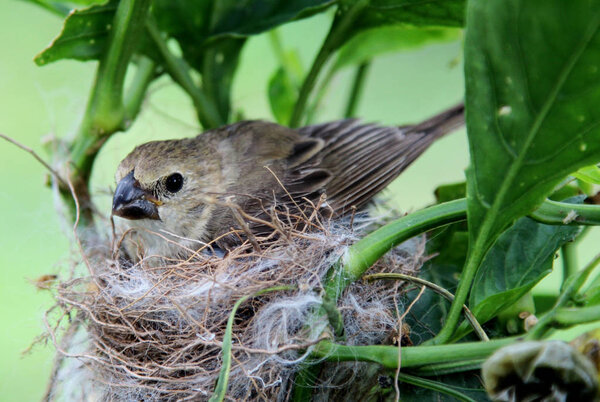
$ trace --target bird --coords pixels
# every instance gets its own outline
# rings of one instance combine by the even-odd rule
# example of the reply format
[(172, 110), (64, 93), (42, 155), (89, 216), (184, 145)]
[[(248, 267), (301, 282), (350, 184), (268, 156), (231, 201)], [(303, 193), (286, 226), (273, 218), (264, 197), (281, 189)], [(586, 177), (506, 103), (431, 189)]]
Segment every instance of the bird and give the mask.
[[(296, 129), (261, 120), (243, 121), (206, 131), (196, 137), (148, 142), (135, 147), (119, 164), (115, 177), (117, 185), (113, 196), (112, 215), (125, 219), (126, 226), (136, 234), (126, 247), (128, 255), (157, 256), (168, 258), (183, 258), (210, 244), (227, 251), (240, 244), (240, 235), (232, 234), (231, 228), (240, 229), (240, 210), (246, 216), (262, 217), (275, 207), (299, 215), (302, 209), (322, 203), (333, 218), (342, 217), (367, 206), (372, 199), (431, 145), (434, 141), (464, 124), (464, 106), (459, 104), (415, 125), (385, 126), (348, 119), (306, 126)], [(270, 229), (255, 220), (246, 229), (262, 234)]]

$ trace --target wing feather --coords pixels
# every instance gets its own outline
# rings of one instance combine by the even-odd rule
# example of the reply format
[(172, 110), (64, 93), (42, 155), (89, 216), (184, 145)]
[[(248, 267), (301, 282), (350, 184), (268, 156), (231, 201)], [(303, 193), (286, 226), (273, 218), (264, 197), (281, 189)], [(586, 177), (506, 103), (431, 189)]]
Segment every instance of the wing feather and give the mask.
[[(389, 127), (362, 123), (355, 119), (350, 119), (309, 126), (298, 129), (298, 133), (306, 137), (321, 140), (319, 151), (293, 166), (286, 176), (284, 183), (294, 190), (294, 194), (315, 198), (320, 192), (326, 192), (328, 199), (328, 203), (336, 214), (342, 214), (352, 206), (363, 207), (429, 147), (433, 141), (464, 124), (464, 106), (460, 104), (415, 126)], [(320, 177), (324, 186), (318, 190), (315, 185), (314, 177)], [(312, 178), (309, 185), (302, 185), (306, 178)]]

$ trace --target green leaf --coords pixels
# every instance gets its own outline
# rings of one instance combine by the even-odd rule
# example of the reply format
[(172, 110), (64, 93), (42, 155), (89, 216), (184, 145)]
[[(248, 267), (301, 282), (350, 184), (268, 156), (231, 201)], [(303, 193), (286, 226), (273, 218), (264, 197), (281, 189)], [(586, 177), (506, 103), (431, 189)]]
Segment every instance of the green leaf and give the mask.
[(595, 165), (587, 166), (580, 169), (576, 172), (572, 174), (575, 178), (586, 183), (600, 185), (600, 168)]
[(450, 184), (442, 185), (435, 189), (434, 193), (436, 198), (436, 202), (440, 203), (466, 197), (466, 182), (459, 182)]
[(592, 306), (600, 304), (600, 274), (593, 279), (585, 293), (585, 306)]
[(78, 6), (88, 6), (104, 4), (107, 0), (39, 0), (21, 0), (27, 2), (32, 3), (53, 13), (63, 18), (67, 16), (71, 10), (75, 9)]
[(529, 218), (520, 218), (517, 223), (499, 237), (486, 255), (475, 278), (470, 297), (469, 306), (480, 323), (485, 323), (502, 310), (515, 303), (544, 277), (551, 272), (555, 253), (564, 243), (573, 240), (580, 231), (580, 227), (547, 225), (536, 222)]
[(332, 0), (289, 0), (285, 1), (269, 0), (249, 0), (245, 1), (231, 0), (214, 1), (210, 0), (197, 0), (192, 2), (185, 0), (156, 0), (155, 5), (155, 15), (162, 30), (177, 38), (180, 42), (184, 41), (182, 35), (189, 34), (187, 41), (194, 42), (198, 45), (209, 39), (224, 36), (248, 36), (261, 33), (285, 23), (310, 16), (323, 10), (336, 2)]
[[(462, 27), (464, 23), (465, 4), (465, 0), (431, 0), (427, 1), (419, 0), (370, 0), (367, 7), (361, 13), (353, 27), (357, 31), (374, 27), (404, 23), (420, 26), (431, 26), (433, 25), (442, 26)], [(348, 7), (355, 1), (351, 0), (345, 0), (341, 2), (343, 7)]]
[(453, 28), (420, 28), (397, 25), (390, 25), (364, 30), (353, 37), (342, 46), (335, 64), (335, 68), (338, 69), (370, 60), (374, 57), (382, 54), (404, 50), (418, 48), (428, 44), (457, 40), (460, 36), (461, 30)]
[(304, 74), (298, 53), (294, 50), (288, 51), (284, 51), (278, 35), (275, 30), (270, 33), (274, 50), (279, 60), (280, 66), (273, 74), (270, 79), (268, 85), (268, 96), (271, 109), (278, 123), (286, 125), (289, 123)]
[[(467, 401), (483, 401), (487, 400), (486, 393), (480, 378), (480, 370), (472, 370), (470, 371), (440, 376), (435, 376), (423, 381), (425, 383), (419, 386), (410, 384), (406, 382), (400, 382), (400, 393), (402, 396), (402, 401), (409, 402), (433, 401), (442, 402)], [(437, 388), (426, 383), (438, 384)]]
[(280, 66), (274, 73), (269, 80), (268, 89), (268, 96), (271, 110), (277, 122), (281, 124), (287, 124), (290, 120), (297, 97), (298, 93), (298, 87), (294, 85), (290, 76), (286, 72), (284, 68)]
[(469, 254), (457, 292), (445, 326), (432, 343), (448, 342), (455, 328), (475, 275), (487, 251), (500, 234), (520, 217), (533, 211), (569, 173), (600, 160), (600, 111), (595, 107), (600, 101), (600, 82), (598, 78), (600, 54), (596, 49), (600, 46), (600, 9), (589, 2), (578, 2), (567, 7), (559, 0), (473, 0), (468, 3), (465, 49), (466, 115), (471, 162), (467, 172), (468, 223), (470, 238)]
[(36, 56), (34, 60), (37, 65), (42, 66), (61, 59), (74, 59), (83, 61), (96, 59), (100, 58), (105, 46), (114, 16), (118, 4), (118, 0), (112, 0), (103, 5), (95, 5), (88, 8), (72, 11), (64, 21), (62, 30), (58, 37), (54, 39), (50, 46)]
[(479, 260), (501, 232), (518, 218), (533, 211), (564, 177), (580, 167), (600, 161), (600, 111), (596, 106), (600, 101), (600, 53), (596, 50), (600, 44), (600, 9), (592, 2), (576, 2), (565, 8), (562, 0), (474, 0), (469, 3), (465, 49), (467, 124), (472, 164), (467, 171), (468, 191), (468, 219), (473, 248), (471, 258)]
[(249, 0), (245, 1), (233, 0), (222, 0), (215, 3), (212, 16), (210, 31), (211, 35), (216, 36), (226, 35), (233, 36), (247, 36), (261, 33), (285, 23), (311, 16), (322, 11), (337, 2), (333, 0)]

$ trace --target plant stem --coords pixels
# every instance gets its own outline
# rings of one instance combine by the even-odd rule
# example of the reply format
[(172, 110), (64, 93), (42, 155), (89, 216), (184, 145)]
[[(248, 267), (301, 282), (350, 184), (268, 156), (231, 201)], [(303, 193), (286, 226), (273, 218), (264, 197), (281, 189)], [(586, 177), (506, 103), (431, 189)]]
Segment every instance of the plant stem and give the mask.
[(123, 125), (127, 128), (139, 113), (148, 87), (150, 83), (155, 77), (155, 63), (150, 59), (142, 56), (139, 62), (138, 62), (136, 74), (125, 95), (124, 103), (125, 111), (125, 121)]
[(561, 247), (561, 253), (563, 265), (563, 284), (565, 284), (568, 278), (577, 272), (577, 266), (578, 268), (577, 259), (577, 251), (576, 246), (574, 242), (570, 242), (565, 244)]
[(479, 369), (486, 358), (477, 358), (479, 359), (466, 360), (459, 362), (443, 363), (433, 364), (417, 368), (410, 371), (416, 374), (427, 377), (430, 376), (438, 376), (474, 370)]
[[(455, 295), (455, 300), (452, 304), (443, 327), (439, 333), (433, 338), (427, 341), (426, 344), (442, 344), (448, 342), (451, 338), (457, 326), (462, 307), (466, 300), (470, 291), (471, 285), (484, 255), (492, 244), (485, 245), (479, 240), (485, 238), (480, 236), (475, 239), (475, 244), (469, 246), (470, 250)], [(558, 203), (554, 201), (546, 200), (539, 208), (531, 214), (534, 219), (541, 216), (545, 223), (554, 224), (573, 224), (577, 225), (586, 224), (600, 224), (600, 207), (592, 205), (585, 205), (562, 203)], [(558, 218), (563, 216), (563, 220)]]
[(290, 127), (297, 127), (301, 124), (304, 112), (311, 92), (316, 82), (320, 72), (333, 53), (347, 40), (351, 37), (350, 33), (354, 22), (368, 2), (367, 0), (359, 0), (347, 9), (339, 8), (330, 30), (305, 79), (302, 86), (290, 120)]
[[(445, 345), (400, 347), (402, 369), (434, 364), (469, 361), (476, 359), (484, 359), (501, 347), (515, 342), (518, 338), (514, 337), (508, 337), (484, 342), (473, 342)], [(313, 356), (331, 361), (363, 361), (377, 363), (388, 369), (397, 369), (399, 362), (398, 355), (399, 351), (397, 346), (378, 345), (362, 346), (348, 346), (334, 343), (330, 341), (322, 341), (315, 346), (312, 352)]]
[[(454, 295), (447, 290), (433, 283), (420, 278), (398, 273), (381, 273), (377, 274), (369, 275), (363, 277), (364, 280), (370, 281), (380, 279), (398, 279), (413, 283), (419, 284), (425, 286), (444, 297), (451, 302), (454, 300)], [(473, 314), (467, 306), (463, 304), (464, 315), (471, 325), (474, 331), (482, 341), (489, 341), (489, 339), (485, 332)]]
[[(77, 195), (83, 208), (81, 217), (84, 223), (92, 221), (88, 188), (88, 183), (93, 163), (98, 152), (105, 141), (114, 133), (122, 129), (125, 115), (125, 110), (123, 102), (123, 86), (128, 66), (142, 32), (144, 23), (150, 6), (150, 0), (122, 0), (118, 6), (109, 36), (106, 49), (99, 62), (94, 85), (88, 103), (84, 117), (78, 132), (71, 146), (70, 157), (76, 169), (73, 173), (71, 179)], [(72, 204), (70, 192), (63, 191), (65, 199)]]
[[(596, 317), (596, 313), (600, 311), (593, 310), (599, 306), (587, 307), (579, 309), (565, 309), (564, 307), (573, 300), (594, 270), (600, 263), (600, 253), (581, 270), (566, 279), (562, 286), (561, 293), (553, 308), (543, 316), (528, 334), (526, 339), (541, 339), (552, 327), (559, 326), (571, 326), (588, 322), (589, 316), (595, 317), (597, 321), (600, 317)], [(572, 318), (566, 316), (572, 313)], [(579, 311), (586, 310), (582, 312)]]
[(569, 277), (565, 281), (561, 290), (561, 294), (556, 303), (555, 307), (561, 307), (566, 306), (569, 302), (573, 300), (576, 295), (585, 283), (593, 271), (600, 263), (600, 254), (598, 254), (580, 271)]
[(231, 367), (232, 353), (232, 347), (233, 325), (236, 313), (240, 305), (249, 299), (267, 293), (275, 291), (279, 291), (294, 290), (293, 286), (281, 285), (283, 286), (276, 286), (260, 290), (253, 294), (244, 296), (237, 300), (232, 309), (229, 315), (222, 344), (222, 365), (215, 389), (213, 394), (209, 400), (209, 402), (220, 402), (224, 400), (226, 392)]
[(325, 292), (330, 299), (336, 301), (349, 284), (360, 278), (367, 269), (389, 250), (400, 243), (426, 231), (452, 223), (464, 220), (466, 215), (466, 199), (460, 199), (429, 207), (405, 216), (382, 227), (366, 236), (350, 247), (346, 253), (336, 265), (329, 271), (325, 286)]
[[(461, 199), (433, 206), (403, 217), (386, 225), (363, 238), (358, 242), (351, 246), (347, 252), (329, 271), (325, 283), (323, 299), (334, 305), (341, 294), (349, 284), (360, 278), (366, 270), (391, 248), (400, 243), (425, 231), (465, 219), (466, 215), (466, 199)], [(306, 363), (299, 371), (297, 376), (303, 381), (302, 386), (294, 390), (294, 401), (300, 401), (307, 400), (314, 380), (320, 368), (314, 364)], [(322, 305), (308, 321), (310, 323), (316, 322), (317, 318), (327, 314), (325, 309)], [(321, 331), (320, 327), (310, 325), (310, 331)]]
[(314, 384), (319, 376), (321, 370), (321, 366), (308, 360), (301, 363), (298, 373), (294, 379), (294, 386), (292, 400), (294, 402), (308, 402), (312, 401), (312, 394), (315, 388)]
[(211, 102), (201, 89), (195, 84), (188, 72), (189, 68), (184, 60), (176, 57), (172, 54), (156, 25), (153, 19), (149, 18), (146, 24), (146, 29), (150, 37), (156, 46), (159, 53), (163, 59), (167, 72), (171, 77), (191, 98), (197, 113), (198, 119), (205, 129), (213, 128), (225, 124), (223, 117), (221, 117), (215, 104)]
[(356, 113), (356, 109), (363, 89), (366, 75), (370, 66), (370, 60), (359, 65), (356, 70), (351, 91), (350, 97), (348, 101), (344, 115), (347, 118), (355, 117)]
[(600, 225), (600, 206), (596, 205), (578, 204), (574, 204), (550, 200), (546, 200), (541, 206), (530, 214), (530, 217), (542, 223), (550, 224), (573, 225)]
[(554, 315), (553, 320), (555, 326), (563, 328), (572, 326), (600, 321), (600, 305), (580, 308), (568, 308), (558, 309)]
[(268, 35), (270, 40), (271, 46), (278, 60), (280, 65), (285, 68), (287, 67), (287, 58), (284, 51), (280, 36), (277, 29), (273, 29), (268, 32)]
[(426, 379), (419, 377), (406, 374), (402, 373), (399, 373), (398, 378), (401, 382), (403, 382), (423, 388), (433, 390), (450, 396), (458, 400), (469, 402), (475, 402), (475, 400), (456, 390), (455, 390), (447, 385), (436, 381)]
[(333, 78), (337, 70), (331, 65), (321, 82), (317, 92), (313, 100), (309, 106), (306, 112), (306, 116), (304, 120), (305, 124), (312, 124), (314, 120), (316, 113), (329, 89), (331, 81)]

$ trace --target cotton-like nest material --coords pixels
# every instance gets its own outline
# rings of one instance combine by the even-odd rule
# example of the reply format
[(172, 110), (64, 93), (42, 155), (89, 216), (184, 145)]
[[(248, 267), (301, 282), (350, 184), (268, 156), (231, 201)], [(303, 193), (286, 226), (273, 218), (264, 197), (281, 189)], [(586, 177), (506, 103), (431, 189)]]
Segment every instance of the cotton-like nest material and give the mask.
[[(328, 220), (313, 214), (296, 225), (285, 219), (278, 219), (276, 232), (269, 236), (254, 238), (223, 256), (203, 252), (190, 260), (167, 261), (150, 256), (133, 265), (106, 246), (107, 252), (86, 259), (87, 273), (59, 284), (56, 293), (58, 303), (47, 327), (59, 350), (49, 393), (52, 400), (206, 400), (212, 395), (222, 364), (222, 344), (227, 320), (236, 301), (264, 289), (285, 285), (291, 289), (271, 292), (247, 299), (236, 313), (233, 331), (233, 355), (226, 400), (288, 400), (298, 366), (310, 353), (312, 345), (324, 337), (334, 338), (327, 317), (314, 314), (322, 302), (323, 283), (327, 272), (364, 233), (365, 219)], [(372, 283), (355, 282), (345, 291), (336, 305), (343, 316), (345, 339), (336, 341), (352, 345), (391, 344), (398, 333), (397, 303), (402, 284), (392, 281), (379, 281)], [(398, 247), (378, 262), (369, 272), (393, 272), (414, 273), (422, 264), (424, 239), (415, 239)], [(338, 394), (353, 383), (352, 378), (367, 367), (363, 364), (331, 364), (326, 375), (317, 381), (315, 393), (325, 399), (332, 388)], [(61, 329), (63, 342), (55, 341)]]

